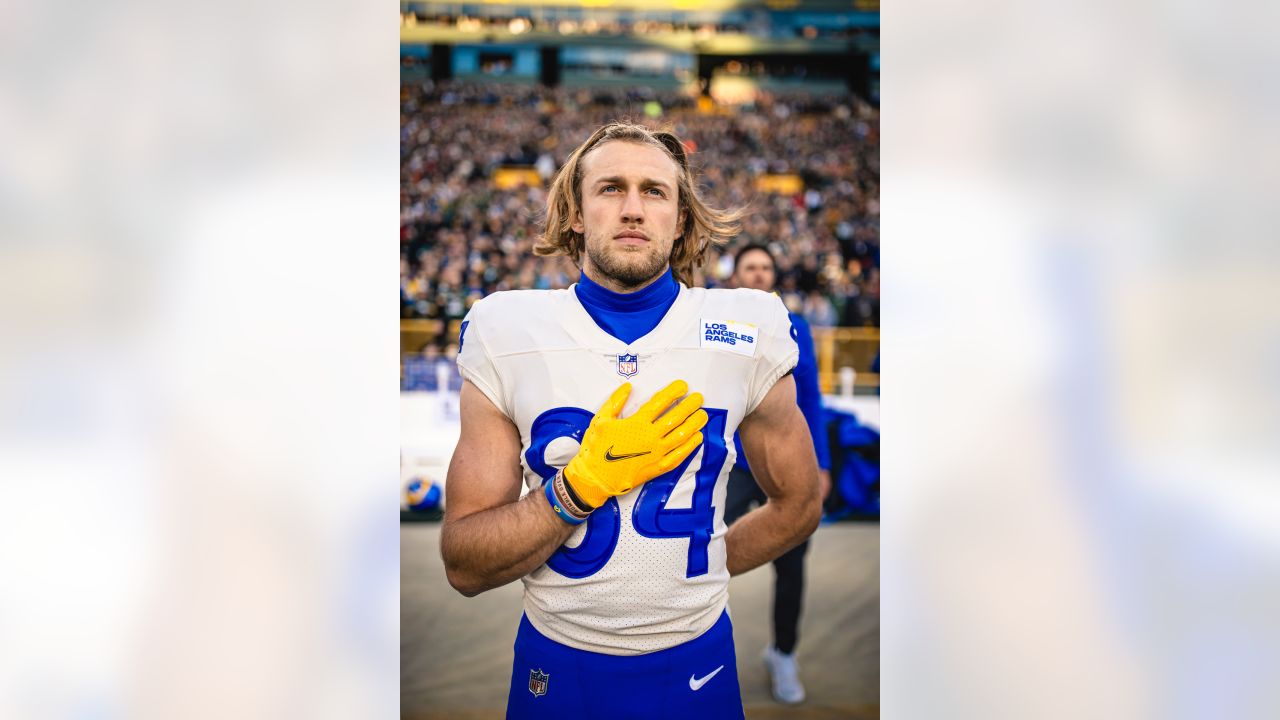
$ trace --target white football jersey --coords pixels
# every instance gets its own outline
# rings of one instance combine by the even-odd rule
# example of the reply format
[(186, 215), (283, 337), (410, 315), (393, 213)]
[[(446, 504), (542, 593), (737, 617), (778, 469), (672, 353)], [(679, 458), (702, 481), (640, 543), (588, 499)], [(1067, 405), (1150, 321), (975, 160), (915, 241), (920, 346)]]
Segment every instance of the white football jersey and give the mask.
[(630, 381), (634, 387), (621, 416), (627, 417), (659, 390), (678, 378), (703, 395), (709, 419), (703, 444), (684, 465), (602, 505), (547, 562), (525, 577), (524, 609), (533, 627), (551, 639), (574, 648), (615, 655), (632, 655), (666, 649), (694, 639), (710, 628), (726, 608), (728, 580), (723, 509), (728, 476), (736, 455), (732, 439), (741, 420), (755, 409), (773, 385), (797, 364), (798, 352), (787, 311), (777, 296), (759, 291), (681, 287), (676, 300), (655, 329), (629, 345), (606, 333), (586, 312), (573, 289), (498, 292), (476, 302), (463, 322), (458, 362), (461, 374), (489, 398), (520, 430), (525, 484), (534, 490), (571, 460), (591, 419), (619, 384)]

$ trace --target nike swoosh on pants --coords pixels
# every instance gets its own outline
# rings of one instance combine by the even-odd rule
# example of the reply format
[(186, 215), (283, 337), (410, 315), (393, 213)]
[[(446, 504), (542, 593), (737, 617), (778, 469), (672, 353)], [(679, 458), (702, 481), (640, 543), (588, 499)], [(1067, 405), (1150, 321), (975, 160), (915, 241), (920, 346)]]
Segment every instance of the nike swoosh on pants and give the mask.
[(723, 664), (709, 674), (700, 679), (696, 678), (696, 675), (691, 675), (689, 682), (690, 690), (697, 691), (701, 688), (724, 668)]

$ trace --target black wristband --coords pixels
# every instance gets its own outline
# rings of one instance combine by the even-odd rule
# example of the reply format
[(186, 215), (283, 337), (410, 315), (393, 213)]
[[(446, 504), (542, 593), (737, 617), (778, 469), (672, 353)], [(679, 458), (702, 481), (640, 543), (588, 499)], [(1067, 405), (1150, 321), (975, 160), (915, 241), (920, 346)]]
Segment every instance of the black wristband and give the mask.
[[(589, 513), (596, 508), (590, 505), (589, 505), (582, 500), (573, 489), (566, 476), (564, 479), (564, 487), (568, 495), (568, 499), (579, 508)], [(563, 474), (563, 470), (559, 471)]]
[(555, 497), (555, 503), (557, 503), (575, 519), (584, 520), (589, 516), (591, 511), (583, 508), (575, 504), (569, 492), (562, 469), (556, 473), (549, 484)]

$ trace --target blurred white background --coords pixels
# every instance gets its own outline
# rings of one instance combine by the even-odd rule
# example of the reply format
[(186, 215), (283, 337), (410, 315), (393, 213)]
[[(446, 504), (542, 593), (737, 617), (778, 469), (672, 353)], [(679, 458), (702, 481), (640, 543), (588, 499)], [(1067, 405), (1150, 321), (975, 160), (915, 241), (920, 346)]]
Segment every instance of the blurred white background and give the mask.
[[(78, 6), (25, 2), (0, 7), (0, 498), (0, 717), (387, 717), (396, 714), (398, 523), (385, 491), (398, 475), (397, 319), (391, 314), (396, 254), (398, 40), (395, 10), (362, 3), (220, 3), (213, 7), (141, 2)], [(1001, 3), (892, 3), (883, 8), (883, 411), (885, 417), (883, 543), (883, 712), (889, 718), (1277, 717), (1280, 590), (1280, 251), (1273, 213), (1278, 167), (1276, 5)]]
[(1277, 87), (1277, 45), (1267, 37), (1279, 11), (1264, 3), (971, 3), (889, 4), (883, 8), (883, 415), (899, 432), (885, 433), (882, 458), (886, 481), (883, 497), (883, 707), (886, 717), (1065, 718), (1092, 717), (1275, 717), (1280, 715), (1280, 619), (1280, 384), (1280, 246), (1275, 226)]
[(0, 385), (0, 718), (391, 717), (397, 710), (398, 520), (386, 491), (398, 476), (397, 322), (393, 310), (397, 223), (398, 43), (395, 7), (380, 11), (367, 3), (63, 4), (20, 2), (0, 9)]

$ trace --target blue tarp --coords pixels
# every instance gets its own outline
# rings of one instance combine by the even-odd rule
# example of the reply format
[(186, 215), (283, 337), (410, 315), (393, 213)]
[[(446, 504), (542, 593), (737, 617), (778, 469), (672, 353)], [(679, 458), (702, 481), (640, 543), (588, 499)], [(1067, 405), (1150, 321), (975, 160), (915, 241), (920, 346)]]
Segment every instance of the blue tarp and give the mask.
[(880, 478), (879, 457), (879, 432), (874, 428), (861, 424), (853, 414), (825, 408), (824, 415), (831, 442), (833, 492), (838, 500), (829, 500), (826, 506), (828, 520), (847, 515), (879, 516), (879, 482)]

